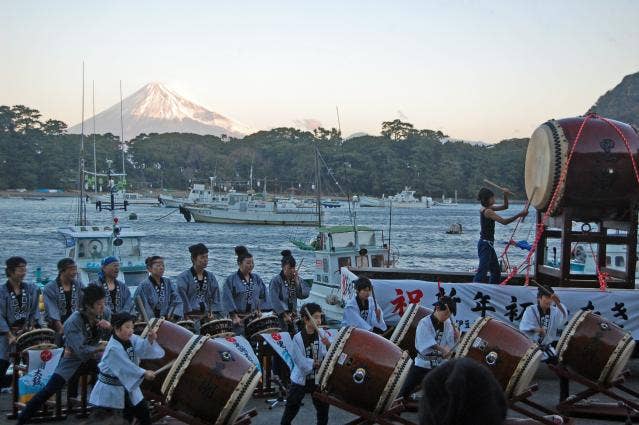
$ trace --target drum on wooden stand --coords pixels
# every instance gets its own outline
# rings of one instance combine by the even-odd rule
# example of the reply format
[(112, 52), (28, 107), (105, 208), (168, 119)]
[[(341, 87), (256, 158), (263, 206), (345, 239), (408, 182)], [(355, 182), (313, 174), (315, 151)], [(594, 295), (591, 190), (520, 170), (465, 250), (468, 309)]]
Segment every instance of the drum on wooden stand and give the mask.
[(323, 361), (317, 373), (317, 381), (321, 392), (326, 393), (346, 402), (351, 405), (376, 413), (382, 413), (388, 410), (397, 397), (412, 363), (410, 356), (394, 344), (380, 336), (364, 330), (351, 327), (345, 327), (340, 330)]
[(201, 325), (200, 332), (203, 335), (208, 335), (213, 338), (220, 337), (225, 337), (234, 336), (233, 328), (233, 324), (232, 320), (228, 319), (218, 319), (209, 321)]
[[(563, 185), (559, 187), (560, 177), (566, 166), (567, 159), (580, 127), (584, 121), (585, 117), (577, 117), (549, 121), (538, 127), (533, 133), (528, 144), (525, 165), (525, 187), (532, 206), (544, 212), (548, 207), (555, 189), (559, 191), (556, 206), (551, 214), (559, 214), (564, 206), (593, 208), (599, 205), (603, 207), (622, 210), (639, 201), (639, 190), (629, 155), (624, 142), (614, 128), (600, 118), (590, 117), (584, 128), (576, 147)], [(621, 122), (610, 120), (619, 128), (629, 143), (631, 152), (637, 162), (639, 162), (639, 135), (630, 125)]]
[(225, 424), (232, 424), (250, 398), (261, 376), (257, 368), (235, 349), (226, 347), (207, 336), (195, 335), (186, 329), (163, 319), (153, 319), (149, 324), (141, 336), (145, 337), (151, 329), (156, 330), (158, 336), (157, 341), (165, 351), (165, 356), (158, 360), (144, 360), (141, 366), (147, 369), (156, 369), (175, 359), (173, 366), (154, 381), (143, 383), (143, 389), (157, 400), (161, 400), (168, 409), (191, 416), (204, 423)]
[(415, 346), (415, 342), (416, 330), (420, 320), (425, 317), (431, 314), (432, 310), (417, 304), (410, 304), (409, 306), (400, 319), (393, 331), (390, 337), (390, 341), (395, 344), (401, 349), (408, 352), (412, 358), (416, 357), (417, 353)]
[(501, 385), (507, 397), (511, 398), (526, 392), (539, 366), (543, 354), (538, 345), (532, 341), (524, 334), (505, 323), (489, 317), (484, 317), (476, 320), (471, 328), (462, 338), (457, 348), (456, 357), (469, 357), (488, 367)]
[(631, 335), (618, 326), (604, 318), (589, 311), (580, 311), (568, 322), (557, 345), (557, 351), (559, 363), (582, 376), (600, 384), (609, 384), (623, 372), (634, 350), (635, 342)]
[(51, 329), (44, 328), (42, 329), (35, 329), (24, 333), (17, 337), (16, 342), (16, 352), (21, 353), (30, 350), (39, 350), (57, 348), (56, 339), (56, 332)]

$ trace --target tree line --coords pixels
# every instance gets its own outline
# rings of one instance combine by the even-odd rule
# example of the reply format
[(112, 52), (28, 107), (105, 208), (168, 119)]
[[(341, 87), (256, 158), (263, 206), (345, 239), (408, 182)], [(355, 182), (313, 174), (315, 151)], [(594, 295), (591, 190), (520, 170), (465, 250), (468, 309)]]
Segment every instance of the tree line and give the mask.
[(142, 134), (123, 144), (117, 135), (84, 135), (84, 149), (81, 153), (81, 135), (66, 134), (66, 123), (56, 120), (41, 121), (37, 110), (21, 105), (0, 107), (0, 190), (15, 188), (46, 188), (77, 189), (79, 161), (84, 158), (86, 170), (93, 170), (93, 148), (95, 140), (96, 169), (105, 173), (108, 159), (114, 171), (120, 172), (124, 148), (128, 190), (161, 189), (187, 189), (193, 182), (208, 182), (211, 176), (228, 188), (245, 189), (252, 169), (254, 189), (260, 191), (266, 186), (268, 192), (293, 192), (310, 195), (315, 183), (315, 148), (320, 151), (322, 193), (332, 197), (347, 194), (392, 195), (409, 186), (419, 195), (452, 197), (456, 189), (460, 198), (474, 198), (485, 177), (524, 194), (524, 160), (528, 139), (509, 139), (493, 145), (473, 145), (463, 142), (443, 141), (447, 136), (438, 131), (414, 128), (412, 124), (396, 120), (382, 123), (380, 136), (365, 135), (344, 140), (338, 130), (319, 128), (311, 132), (292, 128), (278, 128), (254, 133), (241, 139), (180, 133)]

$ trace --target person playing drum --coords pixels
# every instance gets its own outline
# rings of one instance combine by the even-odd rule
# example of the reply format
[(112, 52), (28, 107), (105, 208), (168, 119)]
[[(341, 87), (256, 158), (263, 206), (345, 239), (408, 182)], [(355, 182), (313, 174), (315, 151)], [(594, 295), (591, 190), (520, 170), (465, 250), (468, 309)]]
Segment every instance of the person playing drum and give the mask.
[(342, 326), (351, 326), (362, 329), (379, 333), (386, 331), (387, 327), (384, 320), (383, 312), (372, 295), (372, 282), (367, 278), (359, 278), (354, 283), (356, 294), (349, 300), (344, 308)]
[(455, 307), (454, 300), (443, 294), (434, 305), (436, 310), (431, 314), (421, 319), (417, 327), (415, 338), (415, 348), (418, 353), (401, 390), (400, 397), (407, 399), (415, 390), (430, 371), (444, 362), (453, 354), (451, 350), (461, 336), (454, 326), (451, 319), (451, 313)]
[[(291, 385), (287, 395), (286, 406), (281, 421), (281, 425), (290, 425), (300, 409), (305, 393), (311, 393), (316, 390), (315, 375), (331, 344), (327, 334), (319, 335), (316, 329), (321, 325), (322, 315), (321, 307), (315, 303), (306, 303), (301, 310), (304, 325), (301, 330), (293, 336), (291, 355), (295, 366), (291, 374)], [(317, 425), (324, 425), (328, 424), (329, 405), (313, 398), (313, 402), (316, 411)], [(314, 325), (311, 320), (315, 321)]]
[[(477, 246), (479, 259), (479, 266), (473, 280), (475, 282), (497, 284), (501, 283), (501, 270), (494, 247), (494, 243), (495, 221), (503, 225), (507, 225), (513, 222), (520, 217), (525, 217), (528, 213), (528, 207), (526, 207), (519, 213), (509, 218), (504, 218), (495, 213), (500, 211), (508, 209), (508, 197), (509, 191), (505, 189), (503, 194), (504, 200), (503, 205), (495, 205), (495, 195), (489, 188), (481, 188), (478, 194), (478, 198), (482, 207), (480, 210), (480, 239)], [(490, 280), (486, 277), (490, 271)]]
[(98, 379), (91, 393), (89, 402), (93, 405), (100, 408), (123, 410), (123, 417), (130, 422), (133, 418), (137, 418), (140, 425), (151, 425), (149, 408), (143, 396), (140, 386), (144, 379), (151, 380), (155, 379), (155, 373), (151, 370), (146, 370), (138, 366), (141, 359), (158, 359), (163, 357), (165, 353), (162, 347), (156, 343), (156, 333), (152, 329), (145, 339), (133, 334), (135, 316), (127, 312), (122, 312), (112, 315), (113, 334), (108, 342), (98, 367), (99, 371)]
[(5, 285), (0, 286), (0, 387), (2, 387), (3, 381), (10, 362), (9, 355), (19, 335), (33, 327), (41, 327), (41, 318), (39, 308), (39, 298), (40, 290), (36, 285), (24, 282), (27, 271), (27, 261), (21, 257), (10, 257), (6, 262), (5, 272), (8, 279)]
[[(519, 330), (526, 334), (529, 338), (543, 347), (547, 347), (558, 338), (558, 329), (563, 325), (567, 318), (567, 309), (561, 302), (558, 296), (550, 286), (543, 285), (539, 287), (537, 295), (537, 303), (526, 308), (520, 321)], [(546, 357), (548, 354), (544, 349)]]
[(135, 292), (134, 298), (140, 297), (144, 306), (147, 318), (157, 318), (164, 317), (169, 320), (174, 321), (182, 317), (183, 313), (183, 304), (174, 284), (167, 278), (163, 276), (165, 270), (164, 259), (159, 256), (150, 256), (145, 261), (149, 274), (148, 278), (140, 282)]
[(209, 318), (220, 317), (224, 315), (221, 302), (221, 298), (219, 285), (214, 275), (210, 271), (206, 270), (208, 263), (208, 249), (202, 242), (189, 247), (189, 251), (191, 255), (192, 267), (178, 275), (176, 282), (179, 294), (183, 304), (183, 308), (186, 318), (191, 313), (209, 317)]
[(46, 285), (43, 292), (45, 308), (45, 317), (49, 327), (61, 335), (64, 333), (64, 323), (74, 312), (78, 311), (82, 302), (82, 283), (77, 280), (77, 264), (70, 258), (63, 258), (57, 263), (58, 275), (56, 279)]
[(234, 248), (237, 256), (238, 271), (228, 276), (225, 281), (223, 289), (223, 305), (225, 310), (229, 312), (229, 316), (233, 321), (236, 334), (243, 334), (243, 320), (251, 316), (260, 316), (260, 311), (268, 308), (266, 296), (266, 287), (259, 275), (252, 273), (254, 266), (253, 255), (243, 246), (238, 246)]
[(269, 295), (271, 307), (280, 319), (280, 325), (282, 330), (287, 330), (292, 334), (296, 333), (294, 324), (298, 317), (297, 303), (299, 299), (307, 299), (310, 293), (310, 285), (299, 277), (296, 267), (296, 261), (290, 250), (283, 250), (281, 253), (282, 257), (281, 262), (282, 271), (272, 279), (269, 285)]
[(105, 292), (105, 302), (106, 306), (113, 314), (121, 312), (130, 312), (133, 308), (133, 301), (130, 290), (126, 284), (117, 279), (120, 268), (119, 260), (113, 256), (105, 257), (101, 262), (101, 271), (98, 275), (98, 280), (92, 283), (101, 287)]
[(56, 392), (60, 389), (74, 376), (81, 366), (85, 369), (97, 369), (97, 360), (108, 343), (100, 340), (100, 334), (105, 330), (111, 329), (109, 311), (105, 309), (105, 295), (103, 289), (95, 285), (90, 285), (82, 289), (82, 301), (81, 310), (73, 312), (64, 324), (65, 348), (63, 356), (51, 377), (44, 388), (37, 393), (26, 405), (18, 417), (18, 425), (25, 424), (38, 409)]

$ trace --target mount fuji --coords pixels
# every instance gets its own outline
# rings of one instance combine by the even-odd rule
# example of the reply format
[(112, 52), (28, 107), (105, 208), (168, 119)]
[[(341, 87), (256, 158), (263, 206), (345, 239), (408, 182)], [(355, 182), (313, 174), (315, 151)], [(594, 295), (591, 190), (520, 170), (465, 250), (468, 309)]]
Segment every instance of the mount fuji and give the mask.
[[(227, 136), (239, 138), (254, 131), (249, 127), (222, 115), (211, 111), (197, 104), (186, 99), (160, 83), (149, 83), (122, 101), (122, 110), (124, 133), (124, 140), (130, 140), (142, 133), (161, 133), (172, 132), (193, 133), (203, 135)], [(119, 136), (121, 132), (120, 117), (120, 104), (118, 103), (95, 115), (96, 129), (97, 134), (110, 133)], [(84, 123), (85, 135), (93, 131), (93, 118), (88, 118)], [(81, 133), (81, 123), (80, 123), (68, 129), (69, 133)]]

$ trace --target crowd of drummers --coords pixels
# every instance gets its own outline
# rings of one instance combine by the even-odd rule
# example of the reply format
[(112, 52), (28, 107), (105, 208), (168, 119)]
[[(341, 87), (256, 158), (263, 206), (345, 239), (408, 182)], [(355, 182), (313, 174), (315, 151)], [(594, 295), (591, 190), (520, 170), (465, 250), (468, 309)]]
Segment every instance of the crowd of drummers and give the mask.
[[(54, 393), (66, 385), (71, 398), (78, 394), (78, 371), (93, 367), (97, 376), (89, 401), (94, 406), (122, 411), (125, 419), (145, 424), (151, 423), (149, 409), (140, 389), (141, 381), (155, 379), (155, 372), (139, 367), (141, 358), (161, 358), (164, 354), (152, 330), (143, 338), (134, 332), (136, 324), (160, 317), (186, 325), (193, 324), (198, 329), (210, 322), (224, 320), (230, 324), (229, 332), (241, 336), (253, 321), (265, 312), (277, 322), (272, 328), (292, 333), (291, 357), (295, 366), (289, 377), (287, 400), (281, 423), (290, 424), (298, 412), (305, 394), (314, 391), (316, 373), (331, 344), (328, 334), (321, 328), (323, 312), (318, 304), (307, 303), (300, 307), (297, 301), (309, 297), (310, 285), (298, 276), (297, 262), (289, 250), (282, 251), (281, 272), (271, 279), (268, 288), (260, 276), (254, 273), (253, 257), (244, 246), (235, 247), (238, 270), (226, 278), (222, 287), (208, 269), (208, 249), (203, 243), (190, 246), (192, 266), (177, 276), (175, 282), (164, 276), (164, 262), (161, 256), (147, 257), (148, 278), (139, 283), (134, 293), (119, 279), (119, 263), (116, 257), (103, 258), (98, 279), (85, 287), (77, 280), (78, 270), (74, 261), (66, 257), (57, 263), (58, 277), (42, 289), (26, 281), (27, 263), (23, 257), (12, 257), (6, 260), (7, 284), (0, 286), (0, 376), (5, 377), (13, 354), (29, 347), (31, 343), (20, 340), (37, 330), (48, 328), (55, 331), (55, 345), (64, 346), (64, 354), (54, 373), (44, 388), (27, 403), (18, 417), (18, 424), (26, 423)], [(399, 394), (408, 400), (424, 379), (445, 380), (449, 377), (431, 371), (438, 368), (453, 376), (463, 369), (472, 376), (474, 366), (459, 358), (443, 369), (461, 335), (450, 318), (456, 304), (442, 293), (434, 304), (434, 311), (419, 321), (414, 343), (417, 355)], [(381, 334), (388, 333), (382, 309), (377, 303), (370, 280), (362, 278), (355, 281), (355, 293), (345, 306), (342, 324)], [(549, 287), (538, 294), (538, 303), (525, 312), (521, 330), (541, 344), (565, 316), (565, 309)], [(318, 424), (328, 424), (329, 405), (313, 399)], [(40, 311), (39, 302), (41, 291), (44, 299), (44, 314)], [(427, 404), (429, 398), (424, 396), (422, 404)]]

